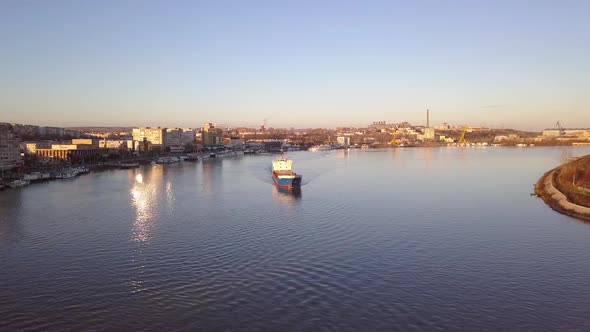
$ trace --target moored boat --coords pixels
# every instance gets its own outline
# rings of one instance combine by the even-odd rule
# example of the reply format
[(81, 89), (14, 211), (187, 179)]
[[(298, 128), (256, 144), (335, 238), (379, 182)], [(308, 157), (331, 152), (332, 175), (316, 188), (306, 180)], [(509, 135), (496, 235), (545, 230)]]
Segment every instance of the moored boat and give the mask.
[(24, 174), (23, 179), (23, 180), (28, 181), (33, 181), (31, 182), (38, 181), (41, 179), (41, 173), (39, 172), (32, 172), (34, 173), (30, 173)]
[(135, 162), (123, 162), (120, 164), (120, 168), (123, 169), (127, 169), (138, 168), (140, 167), (139, 163)]
[(156, 160), (157, 165), (158, 164), (168, 164), (177, 163), (181, 160), (179, 158), (175, 157), (161, 157)]
[(309, 151), (313, 152), (326, 151), (335, 149), (331, 146), (332, 145), (327, 144), (323, 144), (319, 145), (316, 145), (309, 148)]
[(190, 154), (186, 156), (185, 161), (189, 161), (196, 162), (199, 160), (198, 155), (194, 154)]
[(7, 183), (8, 187), (12, 188), (13, 189), (22, 187), (26, 186), (30, 184), (30, 181), (18, 179), (11, 182)]
[(302, 180), (302, 176), (292, 171), (293, 161), (288, 159), (281, 155), (278, 159), (274, 160), (272, 164), (272, 168), (273, 180), (277, 186), (284, 188), (291, 188), (300, 187)]
[(67, 179), (72, 178), (78, 175), (78, 173), (73, 169), (66, 169), (61, 172), (61, 177), (58, 177), (62, 179)]

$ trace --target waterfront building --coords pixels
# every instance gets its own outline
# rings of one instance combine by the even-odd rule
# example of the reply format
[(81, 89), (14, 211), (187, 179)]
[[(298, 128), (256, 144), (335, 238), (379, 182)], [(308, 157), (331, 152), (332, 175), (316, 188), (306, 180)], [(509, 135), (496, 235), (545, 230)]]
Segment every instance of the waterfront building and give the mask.
[(340, 136), (338, 137), (337, 138), (337, 142), (340, 146), (345, 147), (351, 146), (350, 145), (350, 137), (346, 136)]
[(98, 147), (98, 145), (84, 144), (52, 144), (50, 149), (36, 149), (36, 154), (41, 157), (63, 160), (68, 160), (72, 162), (86, 162), (98, 160), (101, 155), (101, 151)]
[(98, 144), (99, 140), (97, 139), (81, 139), (77, 138), (79, 139), (72, 139), (71, 142), (72, 144), (77, 145), (89, 145), (94, 147), (98, 147), (99, 143)]
[(223, 145), (223, 132), (222, 128), (218, 127), (211, 123), (206, 123), (203, 129), (202, 140), (204, 145), (206, 146)]
[(40, 142), (25, 142), (21, 144), (22, 149), (28, 154), (36, 154), (36, 150), (39, 149), (50, 149), (51, 147), (52, 142), (50, 141), (44, 141)]
[(129, 150), (134, 150), (134, 141), (132, 140), (101, 140), (97, 143), (99, 148), (108, 149)]
[(182, 145), (191, 144), (195, 142), (196, 135), (196, 131), (192, 128), (183, 128), (182, 131)]
[(178, 149), (182, 148), (183, 144), (183, 133), (185, 131), (181, 128), (167, 128), (166, 131), (166, 147), (175, 148), (173, 149)]
[(244, 140), (239, 137), (230, 137), (227, 143), (232, 147), (239, 147), (244, 145)]
[(283, 148), (283, 141), (276, 140), (272, 140), (270, 141), (266, 141), (262, 144), (264, 144), (264, 149), (269, 152), (281, 152)]
[(20, 142), (18, 136), (14, 133), (12, 125), (6, 124), (0, 124), (0, 169), (1, 171), (13, 169), (18, 167), (22, 164), (22, 160), (20, 152)]
[(150, 149), (158, 148), (162, 149), (166, 146), (167, 142), (167, 132), (166, 128), (156, 127), (143, 127), (139, 128), (133, 128), (132, 134), (133, 138), (133, 141), (141, 143), (145, 141), (149, 142)]

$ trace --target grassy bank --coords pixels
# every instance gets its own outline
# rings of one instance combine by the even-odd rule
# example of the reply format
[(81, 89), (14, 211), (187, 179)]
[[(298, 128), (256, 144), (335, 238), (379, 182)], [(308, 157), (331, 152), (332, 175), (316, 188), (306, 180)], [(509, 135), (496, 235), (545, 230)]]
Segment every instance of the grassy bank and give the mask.
[(553, 175), (553, 185), (567, 197), (568, 201), (586, 207), (590, 207), (590, 156), (587, 156), (565, 164), (557, 168)]

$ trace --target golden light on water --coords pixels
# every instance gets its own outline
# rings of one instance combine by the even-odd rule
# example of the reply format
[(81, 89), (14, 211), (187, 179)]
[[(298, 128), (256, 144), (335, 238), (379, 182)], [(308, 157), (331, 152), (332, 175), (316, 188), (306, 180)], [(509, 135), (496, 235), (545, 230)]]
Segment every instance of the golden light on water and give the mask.
[(144, 176), (140, 173), (136, 174), (131, 181), (130, 196), (130, 202), (135, 211), (135, 219), (133, 225), (133, 239), (138, 242), (145, 242), (149, 241), (153, 233), (154, 211), (157, 207), (156, 201), (158, 189), (157, 187), (159, 182), (153, 178), (159, 175), (155, 172), (149, 172), (149, 181), (144, 182)]

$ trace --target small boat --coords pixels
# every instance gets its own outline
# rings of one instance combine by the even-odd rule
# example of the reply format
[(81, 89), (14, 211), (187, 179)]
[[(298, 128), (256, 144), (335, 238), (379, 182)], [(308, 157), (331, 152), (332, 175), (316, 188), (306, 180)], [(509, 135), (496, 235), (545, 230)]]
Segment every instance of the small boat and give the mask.
[(41, 180), (41, 173), (37, 172), (32, 172), (34, 173), (30, 173), (24, 174), (23, 179), (25, 181), (29, 181), (33, 182)]
[(26, 186), (30, 184), (30, 182), (26, 180), (17, 179), (7, 184), (10, 188), (14, 189)]
[(139, 163), (135, 162), (123, 162), (120, 164), (120, 168), (123, 169), (127, 169), (138, 168), (140, 167)]
[(161, 157), (156, 160), (157, 165), (158, 164), (168, 164), (177, 163), (181, 160), (179, 158), (175, 157)]
[(68, 169), (61, 172), (61, 179), (67, 179), (72, 178), (78, 175), (78, 173), (74, 170), (72, 169)]
[(186, 156), (185, 161), (197, 162), (199, 159), (197, 155), (195, 154), (188, 154), (190, 155)]
[(281, 155), (280, 157), (272, 162), (272, 168), (273, 180), (278, 187), (285, 188), (291, 188), (300, 187), (302, 180), (302, 176), (297, 174), (292, 171), (292, 167), (293, 161), (288, 159)]
[(309, 151), (314, 152), (324, 151), (333, 150), (333, 148), (331, 145), (327, 144), (320, 144), (322, 145), (318, 145), (312, 146), (309, 150)]

